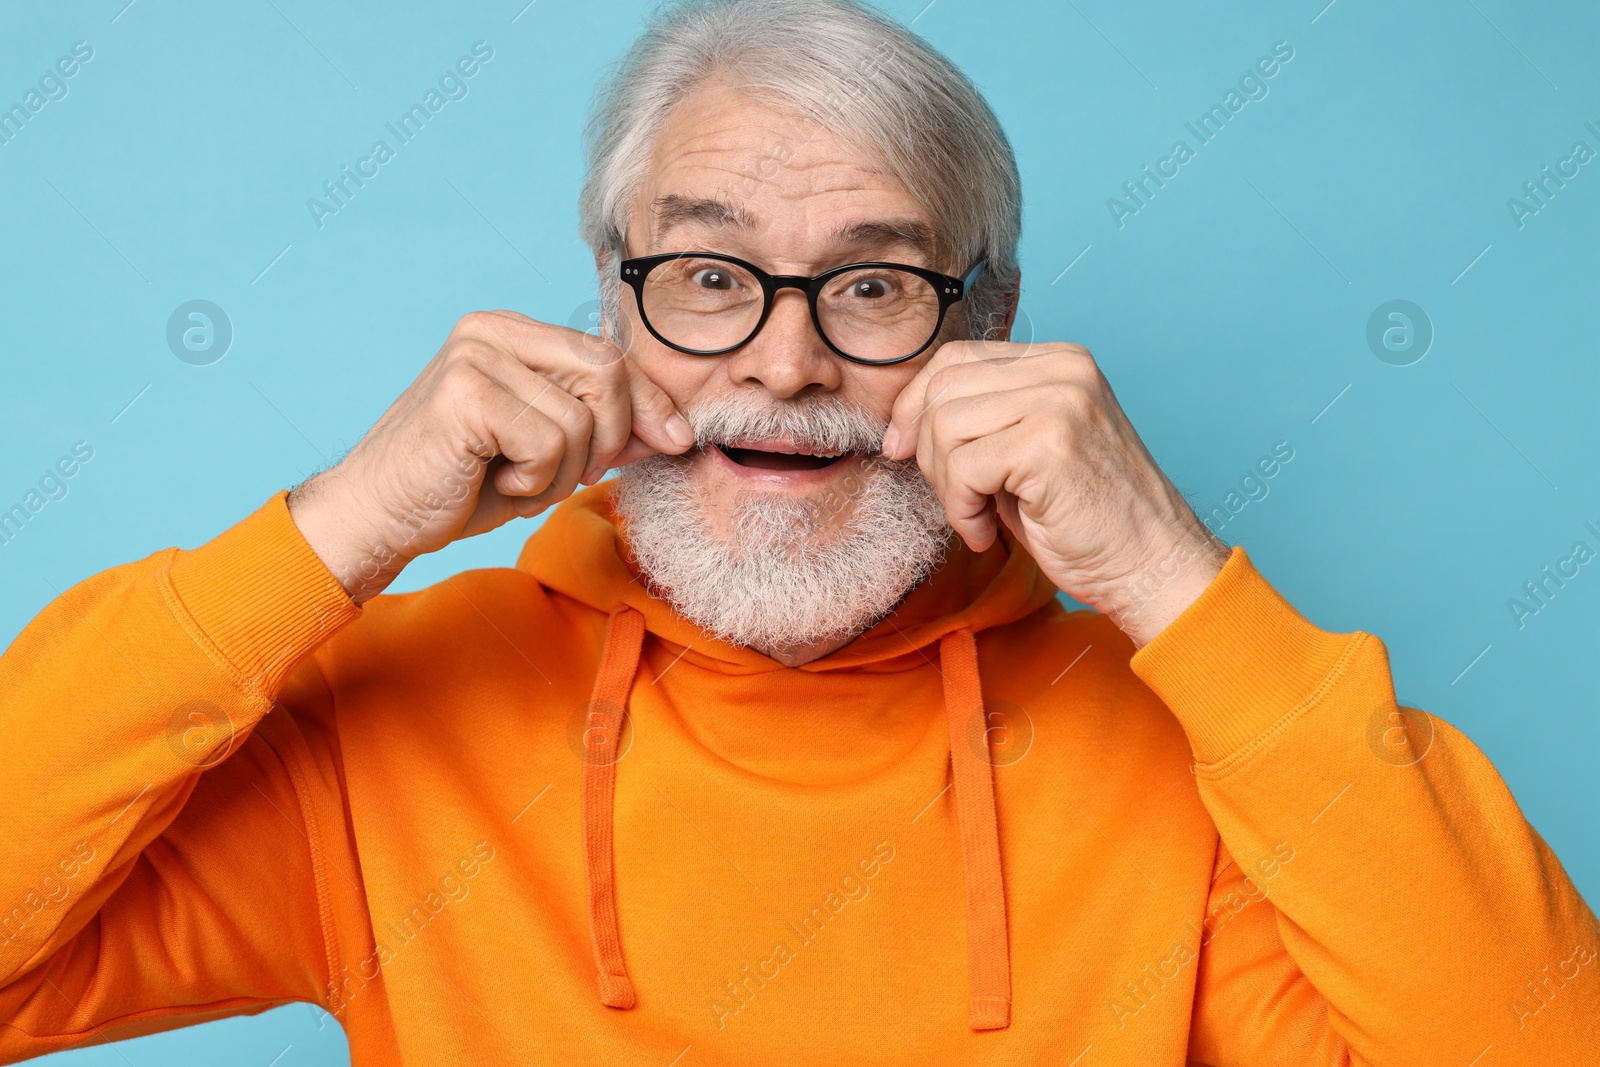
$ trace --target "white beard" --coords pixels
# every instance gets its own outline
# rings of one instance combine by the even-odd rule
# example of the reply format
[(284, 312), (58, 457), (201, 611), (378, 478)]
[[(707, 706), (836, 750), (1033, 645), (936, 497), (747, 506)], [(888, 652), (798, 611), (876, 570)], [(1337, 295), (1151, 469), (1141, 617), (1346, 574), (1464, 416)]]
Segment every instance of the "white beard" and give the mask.
[(836, 399), (764, 404), (745, 393), (733, 393), (693, 405), (686, 413), (701, 447), (781, 435), (820, 451), (857, 451), (871, 458), (841, 486), (798, 497), (749, 491), (740, 493), (721, 525), (732, 536), (719, 536), (717, 518), (689, 471), (695, 450), (682, 456), (653, 456), (622, 469), (615, 496), (615, 510), (637, 561), (654, 590), (686, 618), (720, 639), (768, 652), (852, 638), (882, 618), (941, 561), (950, 530), (942, 503), (915, 463), (890, 461), (878, 456), (886, 420)]

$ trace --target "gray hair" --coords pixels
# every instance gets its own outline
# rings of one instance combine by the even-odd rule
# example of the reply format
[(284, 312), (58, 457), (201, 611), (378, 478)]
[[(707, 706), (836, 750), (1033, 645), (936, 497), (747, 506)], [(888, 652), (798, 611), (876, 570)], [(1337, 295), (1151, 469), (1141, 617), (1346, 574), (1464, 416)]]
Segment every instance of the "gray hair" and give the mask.
[[(652, 17), (616, 70), (599, 86), (586, 133), (588, 169), (579, 202), (581, 233), (601, 263), (602, 319), (614, 332), (623, 289), (617, 271), (632, 202), (645, 178), (655, 135), (673, 108), (693, 90), (716, 76), (786, 107), (858, 149), (900, 181), (929, 214), (941, 241), (964, 270), (981, 257), (986, 261), (966, 299), (968, 337), (1001, 339), (1008, 308), (1019, 290), (1017, 251), (1021, 222), (1020, 181), (1012, 149), (992, 110), (967, 76), (908, 29), (858, 0), (668, 0)], [(770, 173), (746, 176), (752, 184)], [(782, 165), (775, 154), (762, 161)]]

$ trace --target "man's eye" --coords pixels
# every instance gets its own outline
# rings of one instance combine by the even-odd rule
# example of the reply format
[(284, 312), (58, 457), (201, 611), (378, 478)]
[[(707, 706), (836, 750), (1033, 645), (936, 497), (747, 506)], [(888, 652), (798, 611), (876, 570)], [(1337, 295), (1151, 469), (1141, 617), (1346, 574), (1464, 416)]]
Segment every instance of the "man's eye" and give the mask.
[(849, 290), (850, 296), (873, 299), (889, 296), (893, 288), (888, 280), (881, 278), (863, 278), (852, 282)]
[(708, 289), (721, 291), (732, 290), (735, 286), (732, 278), (727, 271), (717, 268), (705, 268), (696, 272), (691, 276), (695, 285)]

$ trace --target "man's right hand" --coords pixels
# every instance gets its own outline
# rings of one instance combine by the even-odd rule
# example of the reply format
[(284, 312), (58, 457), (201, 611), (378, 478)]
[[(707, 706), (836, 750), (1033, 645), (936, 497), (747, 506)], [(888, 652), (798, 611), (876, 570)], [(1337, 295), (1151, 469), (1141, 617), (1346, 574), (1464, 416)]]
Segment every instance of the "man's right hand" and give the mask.
[(309, 544), (358, 604), (380, 593), (412, 559), (457, 540), (494, 529), (514, 517), (535, 515), (603, 476), (607, 470), (658, 453), (679, 454), (693, 446), (693, 431), (668, 396), (610, 341), (507, 311), (473, 312), (460, 320), (435, 358), (338, 465), (320, 473), (289, 493), (289, 512)]

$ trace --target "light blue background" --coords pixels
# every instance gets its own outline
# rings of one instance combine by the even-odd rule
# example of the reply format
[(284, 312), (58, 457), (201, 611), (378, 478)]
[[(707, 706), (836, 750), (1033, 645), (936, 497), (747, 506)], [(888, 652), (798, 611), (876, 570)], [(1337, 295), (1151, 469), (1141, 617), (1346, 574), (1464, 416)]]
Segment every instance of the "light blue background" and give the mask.
[[(1600, 564), (1590, 564), (1519, 631), (1506, 602), (1600, 524), (1595, 341), (1600, 323), (1600, 162), (1589, 164), (1519, 230), (1506, 202), (1580, 140), (1600, 151), (1600, 7), (1487, 0), (1233, 2), (1226, 4), (897, 0), (887, 5), (967, 69), (990, 97), (1018, 149), (1026, 189), (1024, 333), (1088, 345), (1160, 463), (1202, 509), (1219, 503), (1251, 464), (1286, 439), (1295, 457), (1224, 530), (1308, 617), (1330, 630), (1367, 629), (1388, 643), (1401, 698), (1454, 721), (1488, 753), (1590, 901), (1600, 900), (1600, 845), (1595, 838)], [(628, 1), (387, 2), (101, 0), (74, 5), (9, 5), (0, 19), (0, 106), (15, 102), (78, 39), (96, 55), (0, 153), (0, 510), (18, 500), (74, 441), (88, 440), (96, 455), (0, 554), (0, 635), (7, 641), (61, 589), (116, 563), (205, 540), (351, 447), (469, 309), (503, 307), (566, 323), (595, 295), (591, 260), (574, 235), (580, 128), (592, 82), (635, 34), (645, 5)], [(304, 1005), (53, 1059), (60, 1064), (338, 1064), (347, 1060), (338, 1026)], [(495, 48), (464, 100), (452, 102), (320, 231), (305, 204), (344, 163), (354, 165), (384, 129), (479, 39)], [(1171, 146), (1277, 40), (1295, 58), (1121, 230), (1105, 202)], [(1396, 297), (1420, 304), (1437, 334), (1424, 360), (1401, 368), (1377, 359), (1364, 340), (1369, 313)], [(236, 332), (227, 356), (209, 367), (180, 362), (164, 342), (169, 313), (197, 297), (223, 306)], [(509, 564), (532, 524), (521, 522), (414, 564), (401, 585), (414, 588), (466, 567)]]

